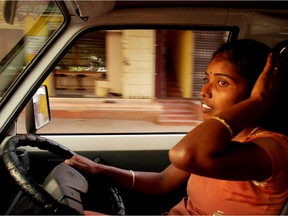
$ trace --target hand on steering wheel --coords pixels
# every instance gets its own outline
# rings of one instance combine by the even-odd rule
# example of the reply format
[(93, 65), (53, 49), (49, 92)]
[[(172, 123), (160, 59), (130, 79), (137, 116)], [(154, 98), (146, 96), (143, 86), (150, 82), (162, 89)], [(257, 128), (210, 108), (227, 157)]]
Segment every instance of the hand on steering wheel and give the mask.
[[(22, 164), (18, 158), (16, 153), (16, 149), (21, 146), (27, 146), (38, 147), (39, 149), (46, 150), (59, 156), (64, 159), (68, 159), (72, 157), (75, 153), (67, 148), (54, 141), (32, 134), (26, 135), (16, 135), (11, 137), (5, 144), (3, 150), (3, 160), (5, 165), (11, 176), (20, 187), (22, 191), (28, 195), (35, 203), (42, 208), (44, 213), (51, 214), (55, 214), (62, 215), (60, 214), (78, 215), (83, 213), (76, 210), (68, 205), (62, 203), (57, 200), (40, 185), (31, 178), (25, 171)], [(125, 210), (124, 205), (121, 197), (118, 193), (117, 189), (110, 187), (110, 199), (112, 203), (113, 214), (125, 215)], [(72, 167), (69, 168), (73, 169)]]

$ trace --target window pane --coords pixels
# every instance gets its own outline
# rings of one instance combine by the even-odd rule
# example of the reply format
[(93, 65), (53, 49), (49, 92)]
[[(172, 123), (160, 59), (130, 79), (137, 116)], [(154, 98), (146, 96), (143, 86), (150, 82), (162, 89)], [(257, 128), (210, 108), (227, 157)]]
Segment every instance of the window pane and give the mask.
[(54, 95), (50, 95), (51, 122), (38, 132), (43, 133), (136, 133), (171, 132), (188, 132), (193, 127), (201, 122), (199, 95), (205, 70), (214, 52), (223, 42), (227, 41), (230, 31), (178, 30), (164, 29), (160, 30), (146, 29), (139, 30), (128, 30), (98, 31), (87, 34), (76, 43), (63, 58), (53, 72), (54, 78)]
[[(1, 46), (0, 55), (0, 100), (6, 91), (23, 70), (34, 58), (49, 38), (60, 26), (63, 22), (64, 18), (56, 4), (52, 2), (44, 0), (42, 1), (5, 1), (5, 5), (0, 8), (0, 42)], [(15, 9), (15, 15), (14, 17), (10, 11), (5, 11), (5, 8), (10, 9), (10, 8)]]

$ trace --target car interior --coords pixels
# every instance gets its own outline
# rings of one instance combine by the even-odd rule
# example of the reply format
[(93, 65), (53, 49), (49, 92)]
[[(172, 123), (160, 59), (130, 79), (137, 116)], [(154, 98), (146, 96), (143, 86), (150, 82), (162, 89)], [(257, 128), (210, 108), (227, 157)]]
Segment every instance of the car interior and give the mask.
[[(186, 194), (186, 184), (169, 194), (161, 195), (145, 195), (111, 185), (100, 177), (95, 178), (86, 175), (62, 162), (77, 153), (97, 162), (131, 170), (161, 172), (169, 163), (168, 151), (174, 145), (190, 130), (202, 121), (199, 106), (199, 94), (203, 81), (205, 69), (214, 52), (220, 44), (240, 38), (247, 38), (259, 40), (271, 47), (280, 57), (280, 67), (285, 67), (288, 59), (288, 2), (278, 1), (126, 1), (119, 0), (106, 1), (11, 1), (1, 0), (0, 41), (3, 50), (0, 54), (0, 181), (2, 185), (0, 192), (0, 215), (30, 215), (35, 214), (80, 215), (86, 209), (113, 215), (161, 215), (181, 200)], [(288, 201), (279, 214), (288, 215)]]

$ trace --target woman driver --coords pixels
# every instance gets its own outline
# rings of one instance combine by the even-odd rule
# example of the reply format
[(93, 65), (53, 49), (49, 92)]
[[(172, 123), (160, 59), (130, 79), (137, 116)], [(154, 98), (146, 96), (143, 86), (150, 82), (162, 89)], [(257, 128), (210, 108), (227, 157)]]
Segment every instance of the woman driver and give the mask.
[[(266, 215), (279, 214), (288, 194), (288, 140), (281, 122), (287, 119), (287, 112), (276, 112), (285, 105), (283, 98), (278, 98), (283, 92), (278, 91), (284, 86), (282, 75), (278, 69), (278, 62), (273, 62), (276, 58), (272, 56), (270, 48), (260, 42), (245, 39), (224, 44), (216, 51), (205, 73), (205, 83), (201, 92), (201, 99), (203, 118), (203, 122), (193, 129), (178, 143), (169, 152), (171, 164), (160, 173), (150, 172), (135, 172), (95, 163), (87, 158), (77, 155), (66, 161), (66, 163), (90, 175), (99, 175), (103, 176), (112, 183), (139, 192), (153, 194), (161, 194), (171, 192), (182, 184), (188, 181), (187, 194), (180, 202), (166, 213), (171, 215), (228, 214), (257, 214)], [(89, 210), (85, 214), (93, 214)]]

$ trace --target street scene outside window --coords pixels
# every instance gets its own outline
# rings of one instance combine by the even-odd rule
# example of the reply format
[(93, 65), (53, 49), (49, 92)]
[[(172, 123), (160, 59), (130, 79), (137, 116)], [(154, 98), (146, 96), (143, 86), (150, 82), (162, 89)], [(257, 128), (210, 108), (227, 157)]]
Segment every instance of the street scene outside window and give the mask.
[[(160, 29), (125, 29), (121, 30), (102, 30), (88, 33), (78, 40), (56, 66), (54, 71), (43, 84), (48, 86), (51, 114), (51, 122), (37, 132), (41, 133), (121, 133), (164, 132), (187, 132), (201, 122), (199, 94), (204, 81), (204, 72), (216, 48), (228, 39), (230, 32), (221, 30), (182, 30)], [(18, 121), (18, 128), (20, 132), (25, 130), (24, 115)]]
[[(170, 28), (124, 29), (98, 30), (87, 33), (73, 44), (43, 84), (48, 90), (51, 113), (51, 122), (37, 132), (40, 133), (121, 133), (164, 132), (187, 132), (201, 122), (199, 99), (200, 90), (203, 84), (204, 72), (213, 53), (219, 45), (226, 41), (233, 32), (231, 29), (176, 29)], [(3, 3), (2, 7), (18, 8), (17, 18), (10, 15), (1, 24), (1, 40), (7, 40), (0, 53), (1, 65), (0, 78), (0, 98), (4, 95), (6, 91), (29, 66), (30, 62), (40, 53), (43, 46), (63, 24), (64, 18), (56, 4), (48, 1), (44, 4), (36, 1), (26, 2), (19, 1), (14, 4)], [(18, 119), (17, 128), (17, 133), (25, 133), (25, 109)], [(4, 13), (1, 19), (5, 19), (5, 11), (0, 13)], [(9, 40), (5, 39), (9, 36)]]
[[(204, 71), (214, 52), (219, 45), (226, 41), (230, 32), (221, 30), (217, 31), (205, 30), (137, 29), (114, 30), (98, 31), (88, 33), (76, 42), (59, 63), (48, 79), (44, 82), (48, 87), (50, 99), (51, 117), (51, 122), (38, 132), (45, 133), (126, 133), (159, 132), (187, 132), (201, 122), (199, 99), (199, 93), (204, 81)], [(20, 118), (18, 129), (22, 129), (21, 122)]]

